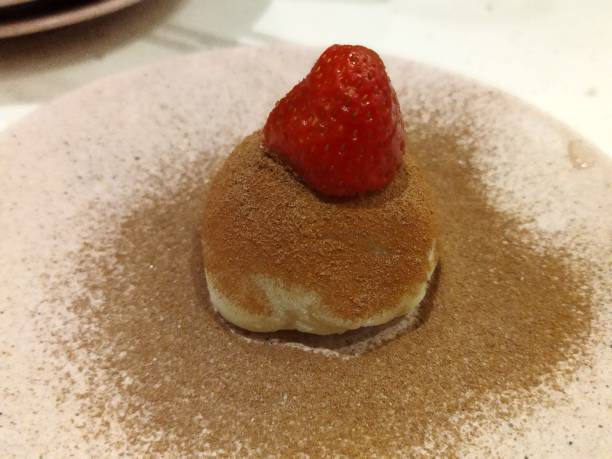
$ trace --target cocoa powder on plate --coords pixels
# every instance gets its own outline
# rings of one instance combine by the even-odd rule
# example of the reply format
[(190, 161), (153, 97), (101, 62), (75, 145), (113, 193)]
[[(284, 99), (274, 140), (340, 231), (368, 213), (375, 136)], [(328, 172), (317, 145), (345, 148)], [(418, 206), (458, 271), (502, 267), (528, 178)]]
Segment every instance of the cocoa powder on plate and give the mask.
[[(199, 231), (207, 177), (216, 158), (206, 154), (183, 171), (185, 179), (173, 190), (144, 199), (122, 222), (115, 238), (85, 245), (79, 255), (89, 290), (104, 300), (94, 309), (86, 297), (74, 302), (73, 310), (93, 331), (69, 346), (74, 355), (85, 352), (90, 358), (78, 360), (88, 378), (89, 391), (83, 402), (87, 415), (118, 420), (131, 444), (152, 453), (179, 454), (216, 451), (222, 454), (252, 455), (389, 455), (437, 450), (451, 457), (458, 443), (470, 441), (460, 430), (472, 421), (500, 422), (539, 396), (536, 389), (541, 383), (557, 381), (562, 361), (570, 370), (591, 330), (592, 309), (587, 279), (590, 273), (574, 264), (563, 251), (535, 251), (532, 244), (540, 235), (528, 233), (513, 216), (498, 211), (489, 204), (477, 169), (471, 166), (469, 146), (459, 141), (464, 133), (444, 134), (423, 128), (410, 138), (409, 153), (415, 157), (430, 186), (441, 232), (439, 269), (422, 308), (418, 326), (348, 359), (265, 342), (254, 342), (234, 332), (211, 310), (204, 281)], [(305, 347), (327, 347), (329, 342), (309, 338)], [(277, 334), (279, 341), (301, 340), (297, 334)], [(105, 436), (108, 425), (103, 423), (91, 435)], [(482, 410), (492, 398), (498, 402)]]

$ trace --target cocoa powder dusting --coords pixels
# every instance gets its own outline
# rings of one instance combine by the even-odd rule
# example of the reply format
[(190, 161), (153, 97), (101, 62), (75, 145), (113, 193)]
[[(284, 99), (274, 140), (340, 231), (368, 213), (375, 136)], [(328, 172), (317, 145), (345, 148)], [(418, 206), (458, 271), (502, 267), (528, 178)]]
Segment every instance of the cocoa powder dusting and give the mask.
[(348, 320), (366, 318), (399, 304), (402, 296), (415, 291), (427, 280), (430, 269), (428, 256), (434, 245), (435, 231), (431, 207), (420, 172), (409, 155), (392, 183), (380, 192), (357, 198), (340, 200), (328, 199), (317, 196), (261, 147), (261, 135), (258, 131), (241, 142), (212, 180), (205, 206), (205, 215), (202, 232), (204, 262), (216, 285), (228, 298), (254, 313), (266, 314), (267, 303), (265, 296), (253, 279), (253, 275), (264, 274), (279, 280), (286, 286), (296, 286), (319, 295), (322, 303), (335, 315)]
[[(572, 361), (589, 334), (592, 314), (586, 271), (571, 266), (564, 252), (535, 251), (530, 243), (537, 235), (526, 233), (512, 216), (498, 212), (488, 204), (477, 170), (471, 166), (461, 132), (451, 135), (429, 132), (425, 124), (410, 138), (409, 147), (429, 183), (440, 228), (440, 266), (421, 311), (420, 324), (392, 340), (346, 359), (268, 343), (247, 341), (215, 316), (208, 301), (201, 257), (200, 230), (206, 170), (213, 159), (205, 154), (185, 172), (185, 179), (175, 189), (146, 198), (121, 224), (121, 231), (110, 240), (82, 247), (81, 269), (87, 276), (90, 293), (103, 299), (95, 309), (85, 297), (74, 303), (73, 309), (93, 331), (74, 344), (90, 356), (89, 392), (83, 401), (86, 412), (104, 419), (117, 417), (131, 444), (152, 453), (179, 454), (215, 451), (223, 455), (287, 456), (302, 453), (316, 456), (345, 454), (349, 456), (411, 454), (435, 450), (451, 457), (459, 443), (470, 439), (459, 432), (467, 422), (482, 419), (498, 423), (535, 394), (539, 383), (556, 380), (560, 363)], [(499, 402), (483, 413), (482, 408), (491, 398)], [(97, 435), (106, 435), (103, 423)], [(291, 336), (278, 334), (282, 341)]]

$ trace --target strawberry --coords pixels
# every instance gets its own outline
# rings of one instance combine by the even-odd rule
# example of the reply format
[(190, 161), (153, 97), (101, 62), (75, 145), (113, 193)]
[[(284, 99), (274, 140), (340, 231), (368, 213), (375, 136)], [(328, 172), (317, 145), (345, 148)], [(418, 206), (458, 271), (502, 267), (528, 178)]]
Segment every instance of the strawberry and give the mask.
[(383, 189), (392, 181), (401, 164), (404, 147), (404, 128), (396, 93), (392, 87), (384, 65), (378, 54), (364, 46), (332, 45), (320, 56), (308, 75), (277, 103), (269, 115), (263, 131), (263, 144), (288, 164), (302, 179), (306, 184), (321, 194), (334, 197), (348, 197)]

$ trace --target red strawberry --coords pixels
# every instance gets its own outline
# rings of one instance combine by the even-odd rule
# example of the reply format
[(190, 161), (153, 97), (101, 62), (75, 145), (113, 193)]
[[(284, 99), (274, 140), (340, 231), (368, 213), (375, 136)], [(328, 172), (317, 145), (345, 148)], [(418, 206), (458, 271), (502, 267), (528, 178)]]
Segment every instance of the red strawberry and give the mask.
[(306, 78), (296, 85), (284, 98), (279, 101), (269, 115), (263, 133), (265, 146), (286, 161), (303, 180), (316, 191), (329, 196), (346, 197), (382, 189), (390, 183), (401, 164), (404, 147), (404, 129), (398, 101), (380, 57), (373, 51), (362, 46), (332, 45), (321, 55)]

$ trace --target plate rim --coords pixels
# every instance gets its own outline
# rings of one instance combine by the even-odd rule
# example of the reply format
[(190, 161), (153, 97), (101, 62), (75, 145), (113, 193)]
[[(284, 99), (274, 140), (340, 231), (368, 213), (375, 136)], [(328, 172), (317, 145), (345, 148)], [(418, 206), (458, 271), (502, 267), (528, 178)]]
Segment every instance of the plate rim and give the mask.
[(0, 24), (0, 39), (17, 37), (51, 30), (71, 25), (104, 16), (139, 3), (144, 0), (103, 0), (105, 1), (76, 6), (68, 10), (41, 16), (19, 20), (12, 21), (4, 24)]

